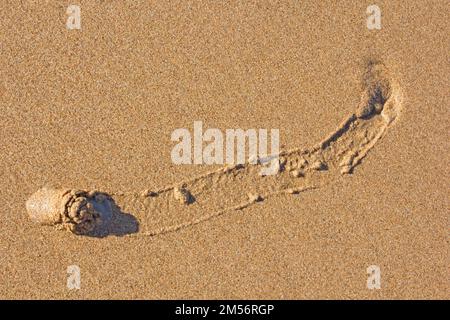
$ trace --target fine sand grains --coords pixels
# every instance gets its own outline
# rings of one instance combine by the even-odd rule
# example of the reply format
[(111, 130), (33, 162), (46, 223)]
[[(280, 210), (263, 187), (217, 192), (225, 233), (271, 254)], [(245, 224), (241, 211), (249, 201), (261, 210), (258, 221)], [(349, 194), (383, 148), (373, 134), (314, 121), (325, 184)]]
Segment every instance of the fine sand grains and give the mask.
[[(303, 150), (297, 149), (280, 152), (277, 165), (279, 169), (275, 175), (265, 176), (260, 175), (263, 163), (249, 163), (234, 166), (207, 173), (198, 177), (153, 191), (146, 190), (139, 193), (122, 193), (110, 194), (123, 211), (129, 212), (138, 219), (140, 226), (139, 235), (156, 235), (174, 231), (199, 223), (233, 210), (240, 210), (280, 194), (297, 194), (329, 184), (343, 174), (350, 174), (386, 132), (387, 128), (398, 118), (401, 106), (401, 90), (384, 65), (378, 62), (370, 62), (364, 75), (361, 100), (354, 113), (347, 117), (335, 131), (311, 149)], [(37, 192), (26, 204), (30, 216), (35, 222), (63, 226), (76, 233), (89, 233), (101, 220), (103, 211), (95, 209), (99, 202), (96, 192), (81, 191), (71, 192), (44, 189)], [(109, 203), (113, 203), (112, 198), (108, 198)], [(69, 199), (64, 197), (70, 193)]]

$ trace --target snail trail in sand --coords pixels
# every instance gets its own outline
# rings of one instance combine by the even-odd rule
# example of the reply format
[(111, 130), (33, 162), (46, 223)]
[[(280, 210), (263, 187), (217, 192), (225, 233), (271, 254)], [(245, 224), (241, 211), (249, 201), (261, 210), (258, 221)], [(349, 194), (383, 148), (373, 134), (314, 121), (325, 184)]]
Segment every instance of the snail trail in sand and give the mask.
[(297, 149), (281, 152), (278, 156), (278, 173), (270, 176), (261, 176), (261, 167), (267, 164), (260, 161), (256, 164), (247, 163), (221, 169), (154, 191), (147, 191), (136, 193), (103, 193), (95, 191), (70, 191), (43, 189), (33, 195), (27, 203), (27, 209), (32, 220), (42, 224), (52, 224), (66, 229), (78, 234), (90, 234), (112, 223), (111, 215), (120, 218), (120, 208), (133, 214), (139, 222), (141, 230), (138, 235), (157, 235), (182, 229), (216, 217), (233, 210), (240, 210), (271, 197), (283, 194), (296, 194), (329, 184), (342, 175), (350, 174), (386, 132), (387, 128), (396, 120), (400, 112), (402, 94), (399, 86), (382, 63), (370, 62), (364, 75), (361, 100), (355, 112), (345, 119), (335, 131), (311, 149)]

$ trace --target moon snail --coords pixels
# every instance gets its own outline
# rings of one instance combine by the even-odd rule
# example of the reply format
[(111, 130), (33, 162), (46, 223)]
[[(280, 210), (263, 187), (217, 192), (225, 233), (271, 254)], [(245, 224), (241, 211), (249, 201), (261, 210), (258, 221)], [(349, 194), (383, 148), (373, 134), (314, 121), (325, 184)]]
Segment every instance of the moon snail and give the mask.
[(104, 228), (110, 223), (113, 213), (113, 201), (109, 195), (96, 191), (88, 191), (69, 189), (62, 189), (42, 188), (33, 194), (26, 202), (26, 208), (29, 216), (33, 222), (43, 225), (51, 225), (56, 226), (61, 229), (65, 229), (77, 234), (88, 234), (101, 227)]

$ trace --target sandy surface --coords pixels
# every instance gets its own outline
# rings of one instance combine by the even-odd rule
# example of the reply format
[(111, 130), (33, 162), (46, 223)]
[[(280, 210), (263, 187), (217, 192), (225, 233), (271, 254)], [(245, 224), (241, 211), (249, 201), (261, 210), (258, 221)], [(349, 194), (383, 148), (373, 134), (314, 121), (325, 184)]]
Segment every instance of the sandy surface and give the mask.
[[(3, 1), (0, 7), (0, 124), (1, 208), (0, 239), (0, 298), (288, 298), (449, 298), (448, 208), (449, 126), (448, 6), (445, 1), (377, 1), (382, 10), (382, 30), (366, 29), (366, 8), (370, 3), (347, 1), (279, 1), (234, 3), (224, 2), (124, 2), (81, 1), (82, 30), (65, 29), (67, 1), (27, 1), (22, 4)], [(345, 119), (356, 112), (365, 89), (362, 81), (370, 58), (381, 62), (389, 71), (389, 81), (395, 81), (402, 95), (400, 114), (350, 174), (340, 175), (333, 151), (320, 153), (331, 167), (323, 173), (312, 173), (290, 185), (289, 170), (262, 182), (245, 173), (242, 180), (217, 177), (217, 182), (200, 181), (205, 197), (188, 206), (169, 202), (154, 205), (138, 199), (144, 189), (159, 190), (222, 168), (216, 165), (174, 165), (169, 157), (174, 144), (169, 137), (176, 128), (192, 128), (195, 120), (210, 128), (279, 128), (282, 150), (309, 150), (336, 131)], [(82, 236), (31, 223), (24, 204), (33, 192), (44, 186), (103, 191), (113, 195), (121, 209), (136, 219), (138, 230), (99, 237)], [(243, 208), (214, 215), (220, 204), (240, 204), (240, 197), (258, 189), (266, 199)], [(381, 290), (368, 290), (366, 268), (373, 264), (381, 267)], [(81, 271), (81, 290), (67, 290), (67, 266), (78, 265)], [(384, 123), (381, 114), (367, 120), (358, 120), (355, 126), (376, 134)], [(310, 182), (321, 187), (296, 194), (281, 192), (269, 197), (269, 191), (308, 186)], [(341, 141), (359, 141), (356, 134)], [(157, 233), (165, 227), (172, 231)], [(180, 223), (184, 227), (169, 229)]]

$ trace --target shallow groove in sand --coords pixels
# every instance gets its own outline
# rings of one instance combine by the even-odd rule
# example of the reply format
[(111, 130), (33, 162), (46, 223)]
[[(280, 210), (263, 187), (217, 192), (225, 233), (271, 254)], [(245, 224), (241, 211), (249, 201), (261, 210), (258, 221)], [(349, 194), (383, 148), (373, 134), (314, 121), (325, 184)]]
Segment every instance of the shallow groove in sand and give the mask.
[[(401, 95), (399, 86), (391, 77), (383, 64), (372, 62), (368, 65), (363, 81), (364, 87), (360, 104), (355, 113), (349, 116), (331, 135), (309, 150), (294, 149), (280, 153), (280, 172), (272, 176), (260, 176), (261, 164), (247, 164), (228, 167), (212, 172), (151, 192), (145, 191), (140, 194), (113, 194), (115, 200), (127, 212), (133, 213), (139, 220), (141, 231), (138, 235), (156, 235), (182, 229), (221, 215), (229, 211), (240, 210), (265, 199), (285, 193), (295, 194), (318, 188), (331, 182), (341, 175), (351, 173), (372, 148), (398, 116), (401, 105)], [(181, 190), (189, 193), (196, 199), (192, 204), (174, 195)]]

